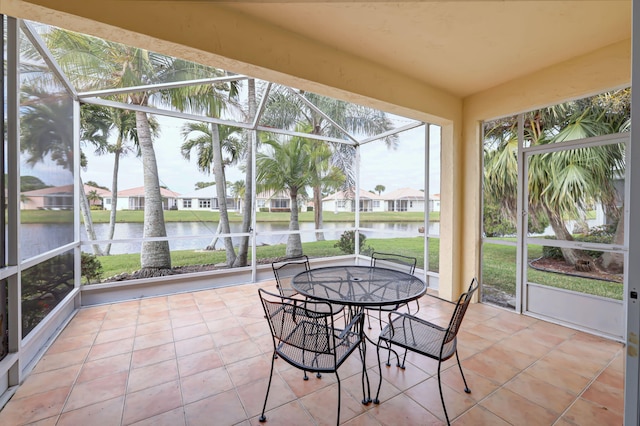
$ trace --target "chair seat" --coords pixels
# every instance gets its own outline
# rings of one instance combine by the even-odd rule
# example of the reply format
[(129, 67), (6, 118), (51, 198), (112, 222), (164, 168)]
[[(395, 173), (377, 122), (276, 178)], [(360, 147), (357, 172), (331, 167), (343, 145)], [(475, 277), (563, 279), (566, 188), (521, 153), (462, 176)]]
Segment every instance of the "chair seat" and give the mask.
[[(446, 360), (455, 354), (456, 349), (457, 337), (443, 345), (443, 341), (446, 329), (408, 314), (397, 313), (391, 323), (384, 328), (379, 336), (380, 340), (386, 341), (401, 347), (409, 349), (434, 359), (439, 359)], [(439, 354), (442, 347), (442, 355)]]
[(280, 287), (279, 290), (279, 291), (282, 296), (289, 297), (293, 297), (299, 294), (293, 289), (291, 288), (284, 288)]
[(364, 306), (364, 310), (368, 310), (386, 312), (392, 312), (397, 310), (406, 305), (408, 304), (404, 303), (403, 304), (399, 304), (380, 306)]
[(276, 353), (283, 359), (297, 367), (316, 372), (334, 372), (357, 346), (360, 341), (359, 333), (349, 330), (343, 331), (322, 326), (312, 321), (300, 321), (286, 338), (277, 345)]
[[(323, 304), (318, 304), (312, 308), (309, 309), (316, 311), (314, 312), (316, 313), (331, 314), (336, 314), (341, 312), (345, 307), (345, 306), (340, 304), (334, 303), (330, 303), (329, 305), (322, 303)], [(308, 304), (314, 303), (312, 302), (308, 302)], [(330, 311), (328, 308), (330, 305)]]

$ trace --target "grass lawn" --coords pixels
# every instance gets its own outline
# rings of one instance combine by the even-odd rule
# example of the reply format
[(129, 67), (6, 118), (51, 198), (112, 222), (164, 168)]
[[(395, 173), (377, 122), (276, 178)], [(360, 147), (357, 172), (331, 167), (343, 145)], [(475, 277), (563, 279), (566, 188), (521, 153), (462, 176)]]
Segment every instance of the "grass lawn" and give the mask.
[[(73, 222), (73, 211), (25, 210), (21, 210), (21, 223), (66, 223)], [(360, 212), (360, 222), (421, 222), (425, 219), (423, 212)], [(169, 210), (164, 212), (165, 222), (219, 222), (219, 212), (203, 211)], [(124, 210), (117, 212), (117, 223), (143, 223), (143, 210)], [(289, 222), (290, 213), (286, 212), (271, 213), (267, 212), (258, 212), (256, 218), (257, 222)], [(340, 212), (336, 214), (332, 212), (323, 212), (323, 222), (355, 222), (355, 213), (345, 212)], [(93, 223), (109, 223), (110, 212), (106, 210), (91, 210)], [(300, 212), (299, 217), (299, 222), (314, 222), (313, 212)], [(230, 222), (242, 222), (242, 215), (236, 212), (229, 212), (229, 218)], [(439, 221), (439, 212), (430, 212), (430, 221)]]
[[(515, 295), (516, 287), (515, 279), (516, 275), (516, 247), (486, 243), (483, 247), (483, 257), (482, 261), (483, 273), (483, 285), (493, 287), (508, 294)], [(527, 273), (529, 282), (610, 298), (622, 300), (623, 285), (619, 283), (605, 281), (549, 272), (540, 271), (529, 267)], [(528, 249), (530, 260), (538, 258), (542, 255), (542, 247), (538, 245), (531, 245)]]
[[(367, 239), (365, 243), (365, 249), (403, 254), (417, 258), (418, 268), (424, 268), (423, 237), (415, 237), (413, 238), (376, 239)], [(179, 250), (171, 252), (172, 267), (195, 265), (224, 264), (226, 260), (226, 256), (224, 250), (212, 251)], [(110, 277), (125, 272), (131, 272), (140, 269), (140, 255), (133, 253), (98, 257), (103, 269), (102, 278)], [(334, 247), (335, 240), (303, 243), (303, 252), (311, 258), (317, 258), (344, 255), (339, 249)], [(285, 256), (286, 245), (282, 245), (261, 246), (257, 248), (257, 255), (259, 259), (271, 259)], [(439, 261), (439, 239), (430, 239), (430, 250), (429, 254), (431, 270), (437, 272)]]
[[(515, 295), (516, 258), (516, 247), (485, 243), (483, 251), (483, 284), (496, 288), (509, 294)], [(622, 296), (622, 284), (535, 270), (529, 267), (529, 281), (541, 284), (621, 300)], [(423, 236), (410, 238), (370, 239), (365, 240), (364, 251), (377, 251), (397, 253), (417, 258), (418, 268), (424, 268)], [(181, 250), (171, 252), (173, 266), (224, 264), (226, 259), (224, 251), (207, 251)], [(125, 272), (132, 272), (140, 268), (140, 254), (124, 254), (107, 256), (98, 258), (103, 268), (102, 278), (110, 277)], [(334, 247), (335, 241), (325, 241), (303, 243), (303, 252), (311, 258), (338, 256), (345, 253)], [(266, 261), (284, 256), (286, 245), (261, 246), (257, 248), (257, 257)], [(439, 271), (439, 239), (431, 238), (429, 250), (429, 269), (434, 272)], [(541, 247), (533, 246), (530, 255), (534, 258), (541, 256)]]

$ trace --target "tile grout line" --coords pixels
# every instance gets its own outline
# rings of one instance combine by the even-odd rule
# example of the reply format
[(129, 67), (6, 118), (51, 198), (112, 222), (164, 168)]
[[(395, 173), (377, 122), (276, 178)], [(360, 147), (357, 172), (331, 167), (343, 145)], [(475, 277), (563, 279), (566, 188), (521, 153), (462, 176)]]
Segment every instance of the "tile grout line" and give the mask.
[[(60, 419), (64, 412), (64, 410), (68, 403), (73, 390), (77, 384), (78, 379), (83, 370), (88, 358), (91, 353), (91, 350), (94, 346), (101, 329), (104, 326), (108, 312), (112, 309), (113, 304), (109, 304), (109, 309), (106, 310), (103, 317), (100, 321), (100, 326), (97, 331), (92, 341), (86, 354), (81, 363), (81, 365), (73, 381), (65, 398), (65, 400), (61, 407), (60, 411), (57, 415), (55, 424), (59, 423)], [(69, 321), (65, 327), (72, 323), (70, 322), (82, 311), (78, 311)], [(64, 327), (56, 337), (55, 336), (54, 343), (60, 335), (64, 330)]]

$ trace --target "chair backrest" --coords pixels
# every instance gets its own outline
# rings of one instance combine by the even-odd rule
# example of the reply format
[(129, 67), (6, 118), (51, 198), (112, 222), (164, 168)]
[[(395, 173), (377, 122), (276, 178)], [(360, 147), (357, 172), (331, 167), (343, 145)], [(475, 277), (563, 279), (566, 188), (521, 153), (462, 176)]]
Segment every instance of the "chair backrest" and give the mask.
[(295, 291), (291, 285), (291, 278), (299, 273), (310, 269), (309, 261), (307, 255), (302, 255), (297, 257), (285, 259), (281, 261), (272, 262), (272, 268), (277, 285), (278, 290), (282, 296), (291, 296), (297, 293)]
[(417, 262), (417, 258), (397, 254), (377, 252), (371, 254), (371, 266), (385, 267), (387, 268), (401, 270), (408, 273), (414, 274)]
[[(333, 314), (326, 315), (332, 312), (330, 303), (323, 302), (310, 302), (286, 297), (267, 292), (263, 289), (258, 289), (259, 294), (266, 317), (269, 323), (275, 347), (285, 352), (289, 352), (280, 345), (288, 345), (311, 353), (334, 354), (336, 347), (333, 332)], [(299, 359), (300, 367), (305, 363), (305, 359)], [(312, 309), (320, 309), (325, 313), (318, 313)], [(312, 361), (313, 357), (309, 357), (308, 362)]]
[(474, 292), (478, 289), (478, 281), (474, 276), (466, 293), (461, 294), (457, 302), (448, 327), (445, 334), (443, 344), (446, 344), (452, 341), (456, 337), (469, 304)]

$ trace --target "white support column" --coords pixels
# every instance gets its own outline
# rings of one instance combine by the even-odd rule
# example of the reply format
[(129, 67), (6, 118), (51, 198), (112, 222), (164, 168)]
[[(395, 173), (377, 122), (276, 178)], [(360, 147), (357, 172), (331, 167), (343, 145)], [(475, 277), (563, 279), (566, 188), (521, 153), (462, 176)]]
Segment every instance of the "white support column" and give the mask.
[[(7, 213), (8, 221), (7, 233), (8, 256), (8, 266), (17, 266), (20, 262), (19, 232), (20, 214), (20, 182), (19, 93), (19, 38), (18, 19), (7, 16), (7, 55), (6, 59), (7, 67), (7, 102), (6, 106), (7, 120), (7, 147), (8, 205)], [(15, 364), (9, 369), (9, 386), (18, 385), (21, 381), (19, 356), (22, 343), (22, 322), (20, 272), (8, 278), (8, 295), (9, 353), (18, 353), (18, 358)]]
[(424, 160), (424, 184), (425, 192), (424, 215), (425, 215), (423, 224), (424, 230), (424, 267), (423, 265), (424, 274), (422, 278), (427, 282), (427, 287), (430, 286), (428, 273), (429, 269), (429, 237), (430, 217), (429, 219), (430, 211), (430, 178), (429, 180), (430, 172), (430, 124), (425, 122), (424, 127), (425, 138), (424, 142), (425, 146), (424, 153), (425, 151)]
[(355, 255), (356, 257), (360, 255), (360, 235), (359, 230), (360, 226), (360, 193), (359, 195), (360, 187), (360, 177), (361, 145), (355, 145), (355, 161), (356, 165), (355, 178), (355, 193), (353, 202), (355, 205), (355, 227), (358, 231), (356, 231), (355, 236)]
[[(76, 189), (74, 193), (73, 201), (74, 205), (73, 209), (74, 213), (74, 241), (79, 242), (81, 238), (80, 228), (82, 225), (80, 220), (81, 212), (82, 193), (84, 190), (81, 179), (81, 167), (80, 130), (81, 125), (80, 112), (81, 107), (79, 101), (73, 99), (73, 153), (74, 157), (73, 174), (74, 182)], [(79, 244), (74, 251), (74, 255), (75, 259), (74, 263), (75, 269), (74, 275), (75, 279), (75, 288), (80, 288), (82, 276), (81, 265), (81, 254), (82, 248)], [(76, 309), (80, 308), (81, 304), (80, 295), (76, 298), (75, 305)], [(88, 211), (86, 215), (90, 216), (92, 212)]]
[[(632, 54), (632, 89), (634, 84), (638, 82), (638, 90), (632, 90), (632, 125), (631, 140), (627, 165), (630, 169), (628, 174), (629, 180), (628, 211), (625, 211), (628, 228), (625, 233), (629, 249), (625, 264), (627, 284), (627, 292), (624, 296), (627, 306), (627, 323), (626, 344), (624, 425), (640, 425), (639, 395), (640, 391), (640, 365), (639, 361), (640, 351), (640, 292), (640, 262), (628, 260), (636, 260), (640, 254), (640, 223), (637, 219), (640, 215), (640, 112), (640, 57), (640, 45), (635, 34), (640, 32), (640, 1), (636, 0), (633, 3)], [(637, 220), (628, 220), (635, 217)]]

